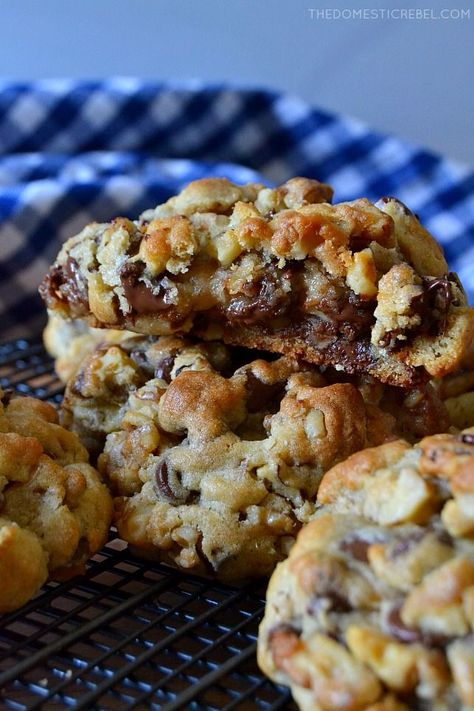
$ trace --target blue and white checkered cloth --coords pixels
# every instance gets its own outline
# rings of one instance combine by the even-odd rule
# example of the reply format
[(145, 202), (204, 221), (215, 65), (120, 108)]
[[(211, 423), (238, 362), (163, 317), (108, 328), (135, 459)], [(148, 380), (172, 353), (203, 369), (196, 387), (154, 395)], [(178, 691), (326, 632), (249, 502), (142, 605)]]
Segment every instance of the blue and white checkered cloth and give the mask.
[(105, 221), (117, 215), (136, 217), (141, 211), (163, 201), (189, 181), (206, 175), (226, 176), (238, 182), (261, 180), (269, 184), (278, 183), (299, 174), (331, 183), (337, 201), (366, 196), (373, 201), (384, 195), (394, 195), (407, 204), (443, 245), (451, 268), (458, 272), (474, 303), (474, 171), (399, 140), (374, 132), (358, 121), (316, 110), (296, 98), (270, 91), (205, 85), (195, 82), (183, 84), (116, 79), (81, 83), (69, 80), (16, 83), (0, 82), (0, 339), (39, 332), (45, 314), (36, 288), (63, 241), (92, 220)]

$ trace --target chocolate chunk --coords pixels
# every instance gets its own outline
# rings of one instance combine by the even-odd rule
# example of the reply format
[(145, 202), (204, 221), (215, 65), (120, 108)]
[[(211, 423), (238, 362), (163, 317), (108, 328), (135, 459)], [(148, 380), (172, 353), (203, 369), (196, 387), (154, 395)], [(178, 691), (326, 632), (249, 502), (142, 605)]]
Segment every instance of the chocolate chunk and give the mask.
[(211, 561), (204, 551), (203, 544), (203, 537), (202, 533), (199, 533), (198, 538), (195, 544), (195, 548), (201, 562), (203, 564), (207, 574), (211, 576), (215, 575), (219, 568), (219, 565), (215, 565), (215, 561)]
[(67, 304), (69, 312), (72, 317), (78, 317), (86, 315), (88, 311), (88, 291), (86, 282), (81, 272), (77, 261), (69, 256), (64, 265), (54, 265), (49, 271), (39, 288), (39, 293), (48, 306), (54, 307), (56, 301)]
[(140, 369), (147, 375), (153, 378), (154, 372), (154, 365), (150, 361), (147, 355), (146, 351), (141, 350), (137, 349), (130, 352), (130, 357)]
[(155, 368), (154, 377), (162, 379), (169, 384), (171, 381), (171, 374), (175, 360), (175, 356), (169, 356), (164, 358), (156, 364)]
[(344, 613), (351, 612), (353, 608), (348, 599), (338, 591), (328, 585), (325, 590), (318, 591), (318, 596), (310, 601), (307, 607), (308, 614), (313, 615), (317, 614), (322, 610), (325, 612), (329, 611), (337, 613)]
[(451, 547), (453, 547), (453, 539), (451, 535), (444, 529), (441, 529), (436, 531), (436, 537), (439, 542), (444, 545)]
[(362, 333), (369, 333), (374, 321), (373, 312), (373, 304), (369, 301), (363, 301), (356, 295), (353, 292), (349, 291), (341, 297), (335, 299), (326, 297), (321, 299), (318, 304), (318, 309), (328, 317), (332, 322), (338, 326), (340, 331), (350, 339), (348, 340), (360, 339)]
[(353, 608), (348, 599), (339, 592), (335, 590), (325, 590), (324, 596), (329, 602), (331, 611), (335, 612), (340, 613), (350, 612)]
[(286, 623), (280, 623), (270, 630), (268, 637), (268, 643), (276, 669), (285, 669), (289, 659), (298, 650), (301, 632), (291, 625)]
[(77, 396), (82, 397), (86, 397), (88, 396), (83, 394), (86, 389), (87, 379), (86, 373), (83, 367), (80, 367), (73, 378), (71, 380), (69, 384), (70, 390)]
[(169, 503), (176, 504), (181, 504), (186, 503), (190, 492), (183, 487), (180, 480), (179, 474), (170, 467), (165, 459), (161, 459), (158, 463), (155, 470), (155, 488), (160, 496), (166, 499)]
[(446, 645), (450, 640), (450, 636), (434, 633), (424, 632), (416, 628), (405, 625), (401, 618), (400, 611), (402, 606), (396, 606), (391, 609), (386, 618), (386, 624), (388, 632), (395, 638), (400, 641), (406, 643), (421, 643), (428, 647), (441, 647)]
[(343, 569), (342, 564), (338, 564), (336, 568), (330, 571), (329, 576), (327, 570), (321, 575), (317, 574), (316, 578), (313, 583), (314, 595), (313, 595), (308, 608), (309, 613), (316, 613), (322, 609), (333, 612), (342, 613), (346, 613), (352, 611), (353, 607), (349, 599), (345, 593), (341, 588), (341, 579), (340, 575)]
[[(405, 705), (403, 706), (411, 711), (433, 711), (433, 700), (421, 698), (415, 692), (406, 694), (400, 693), (398, 695), (400, 701)], [(459, 706), (457, 701), (446, 700), (443, 696), (443, 711), (459, 711)]]
[(386, 196), (381, 198), (381, 201), (386, 204), (386, 203), (393, 202), (397, 203), (401, 208), (403, 212), (406, 216), (413, 216), (413, 214), (411, 210), (402, 202), (398, 199), (392, 196)]
[(438, 309), (443, 313), (447, 311), (452, 300), (452, 287), (447, 277), (443, 277), (430, 280), (424, 279), (426, 293), (430, 295), (433, 307)]
[(2, 397), (0, 398), (0, 402), (2, 403), (4, 407), (8, 406), (12, 398), (13, 394), (13, 390), (9, 389), (8, 390), (4, 390), (2, 393)]
[(283, 289), (283, 282), (291, 278), (292, 270), (279, 271), (273, 267), (269, 267), (266, 273), (262, 275), (260, 279), (246, 284), (239, 295), (231, 298), (225, 310), (226, 316), (230, 322), (237, 322), (251, 325), (284, 315), (291, 306), (292, 299), (290, 294)]
[(422, 635), (420, 631), (415, 628), (409, 627), (403, 623), (400, 614), (400, 606), (394, 606), (388, 614), (386, 619), (386, 623), (389, 633), (398, 640), (405, 643), (414, 643), (422, 641)]
[(458, 440), (463, 443), (466, 444), (470, 445), (474, 445), (474, 434), (469, 433), (465, 433), (458, 436)]
[(407, 553), (426, 536), (425, 531), (421, 530), (411, 532), (410, 534), (399, 538), (389, 549), (389, 557), (393, 560)]
[(421, 319), (421, 325), (416, 332), (432, 335), (436, 335), (445, 331), (447, 324), (447, 318), (450, 306), (453, 301), (453, 293), (451, 283), (447, 277), (442, 277), (431, 279), (423, 277), (423, 291), (412, 300), (411, 305), (413, 312), (419, 315)]
[(251, 369), (246, 371), (247, 380), (246, 384), (247, 398), (247, 409), (249, 413), (253, 413), (261, 411), (267, 408), (272, 401), (279, 401), (283, 395), (285, 386), (284, 382), (266, 383), (255, 376)]
[[(423, 276), (423, 290), (411, 300), (411, 311), (420, 317), (421, 324), (412, 334), (416, 336), (422, 334), (437, 336), (446, 330), (450, 305), (454, 303), (453, 298), (452, 286), (448, 277), (442, 277), (431, 279)], [(380, 341), (379, 345), (391, 352), (407, 342), (396, 338), (401, 334), (406, 335), (402, 329), (394, 329), (386, 334)]]
[(293, 636), (299, 639), (301, 634), (301, 630), (299, 630), (290, 624), (288, 623), (280, 623), (273, 628), (269, 633), (269, 640), (271, 641), (272, 638), (277, 635), (284, 635)]
[(170, 308), (170, 304), (167, 300), (169, 290), (164, 287), (159, 281), (156, 286), (156, 293), (140, 279), (144, 266), (136, 263), (126, 263), (120, 271), (120, 277), (125, 296), (132, 310), (138, 314), (147, 314), (165, 311)]
[(355, 536), (341, 541), (340, 546), (341, 550), (348, 553), (355, 559), (362, 562), (368, 562), (368, 549), (371, 544), (371, 542)]

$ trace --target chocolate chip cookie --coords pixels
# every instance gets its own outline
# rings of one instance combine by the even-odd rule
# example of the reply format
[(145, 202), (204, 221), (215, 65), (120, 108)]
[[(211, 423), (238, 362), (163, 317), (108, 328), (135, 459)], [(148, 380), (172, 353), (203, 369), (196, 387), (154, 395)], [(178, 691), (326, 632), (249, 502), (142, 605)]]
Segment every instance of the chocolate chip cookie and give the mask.
[(113, 346), (100, 347), (86, 359), (67, 388), (63, 405), (63, 421), (80, 435), (98, 457), (98, 466), (116, 496), (116, 523), (121, 536), (140, 552), (192, 571), (235, 580), (269, 574), (277, 562), (285, 557), (301, 525), (314, 514), (316, 492), (322, 476), (333, 464), (361, 448), (393, 439), (401, 428), (428, 429), (443, 424), (446, 413), (434, 394), (422, 394), (406, 405), (407, 394), (367, 380), (341, 381), (343, 376), (335, 371), (323, 373), (313, 366), (285, 356), (274, 360), (215, 342), (197, 342), (169, 335), (161, 338), (134, 338)]
[(221, 178), (196, 181), (166, 203), (144, 213), (138, 221), (118, 219), (108, 224), (91, 224), (65, 244), (39, 290), (51, 310), (72, 318), (87, 319), (92, 326), (128, 329), (148, 335), (192, 333), (206, 339), (220, 339), (227, 343), (281, 353), (320, 365), (332, 366), (349, 373), (368, 373), (389, 385), (414, 386), (428, 373), (439, 377), (456, 369), (473, 334), (474, 320), (456, 276), (450, 273), (440, 247), (410, 211), (395, 198), (384, 198), (375, 205), (364, 199), (331, 205), (332, 188), (313, 180), (296, 177), (274, 190), (255, 183), (239, 186)]
[(269, 585), (265, 617), (260, 628), (258, 658), (261, 667), (273, 680), (290, 686), (295, 699), (303, 710), (367, 709), (393, 711), (435, 709), (439, 711), (474, 708), (474, 428), (459, 434), (443, 434), (425, 438), (415, 448), (400, 440), (354, 454), (324, 475), (318, 494), (319, 513), (301, 532), (287, 560), (278, 566)]
[(63, 579), (83, 571), (86, 560), (102, 546), (107, 536), (112, 514), (112, 499), (96, 470), (87, 463), (89, 456), (75, 434), (67, 431), (59, 425), (56, 411), (51, 405), (31, 398), (11, 398), (0, 390), (0, 613), (17, 609), (35, 594), (48, 577)]

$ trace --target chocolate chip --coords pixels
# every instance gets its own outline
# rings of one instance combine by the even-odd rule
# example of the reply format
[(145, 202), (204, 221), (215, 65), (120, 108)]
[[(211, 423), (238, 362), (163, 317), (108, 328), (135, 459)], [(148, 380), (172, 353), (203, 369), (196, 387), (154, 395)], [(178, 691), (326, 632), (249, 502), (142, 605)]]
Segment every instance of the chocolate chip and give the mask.
[(280, 623), (270, 630), (268, 636), (268, 644), (273, 660), (274, 664), (277, 669), (285, 669), (288, 661), (297, 650), (300, 643), (300, 638), (301, 632), (290, 624), (284, 623)]
[(451, 547), (453, 547), (453, 539), (451, 535), (444, 529), (441, 529), (436, 531), (436, 537), (439, 542), (444, 545)]
[(140, 279), (144, 266), (137, 263), (127, 263), (120, 269), (120, 277), (125, 296), (132, 310), (138, 314), (149, 314), (164, 311), (170, 308), (170, 304), (168, 300), (169, 290), (164, 287), (162, 283), (158, 282), (153, 290)]
[(386, 204), (390, 202), (394, 202), (398, 204), (401, 208), (403, 212), (406, 216), (413, 216), (413, 214), (411, 210), (402, 202), (398, 199), (394, 197), (390, 196), (386, 196), (381, 198), (381, 201)]
[(352, 537), (341, 541), (340, 546), (341, 550), (348, 553), (355, 559), (362, 562), (368, 562), (368, 549), (371, 544), (371, 542), (355, 536)]
[(293, 269), (279, 270), (270, 265), (265, 273), (259, 279), (246, 284), (239, 295), (231, 298), (225, 310), (226, 316), (231, 322), (237, 322), (251, 325), (284, 315), (290, 307), (292, 300), (290, 294), (283, 289), (283, 282), (291, 278)]
[(88, 390), (86, 389), (87, 383), (87, 379), (86, 370), (81, 366), (69, 383), (69, 387), (74, 394), (80, 397), (87, 397), (87, 395), (82, 394)]
[(307, 613), (310, 615), (317, 615), (322, 611), (326, 612), (329, 611), (337, 613), (346, 613), (351, 612), (353, 608), (348, 599), (339, 592), (333, 589), (327, 589), (322, 592), (317, 597), (310, 601), (307, 607)]
[(331, 611), (341, 613), (350, 612), (353, 608), (348, 599), (339, 592), (335, 590), (326, 590), (324, 596), (329, 602), (330, 607)]
[(452, 285), (447, 277), (442, 277), (431, 279), (423, 276), (423, 291), (412, 299), (411, 304), (411, 310), (421, 318), (421, 326), (418, 328), (417, 333), (436, 335), (445, 331), (447, 326), (447, 319), (450, 306), (453, 302), (453, 296)]
[(154, 375), (154, 366), (149, 359), (146, 351), (137, 349), (130, 352), (130, 357), (137, 366), (147, 375), (151, 377)]
[(425, 537), (426, 533), (422, 531), (414, 531), (407, 535), (398, 539), (389, 549), (389, 557), (393, 560), (403, 555), (408, 552)]
[(434, 307), (439, 309), (441, 312), (447, 311), (452, 300), (452, 288), (448, 278), (443, 277), (431, 280), (424, 280), (426, 292), (431, 295)]
[(274, 636), (282, 634), (291, 636), (295, 636), (298, 640), (301, 635), (301, 631), (296, 628), (288, 623), (280, 623), (270, 630), (269, 635), (269, 640), (271, 640)]
[(67, 304), (71, 317), (82, 316), (86, 314), (88, 310), (88, 291), (86, 282), (80, 270), (78, 262), (73, 257), (68, 257), (67, 261), (62, 265), (55, 265), (51, 268), (41, 284), (39, 288), (39, 293), (48, 306), (54, 307), (57, 301)]
[(171, 381), (171, 374), (175, 360), (174, 356), (169, 356), (164, 358), (156, 364), (155, 368), (154, 377), (162, 379), (169, 384)]
[(155, 488), (160, 496), (166, 499), (169, 503), (176, 504), (181, 504), (186, 503), (190, 492), (182, 486), (179, 474), (168, 465), (166, 459), (161, 459), (158, 463), (155, 470)]
[(458, 436), (458, 440), (463, 443), (466, 444), (470, 445), (474, 445), (474, 434), (469, 433), (465, 433)]
[(389, 633), (398, 640), (407, 643), (413, 643), (422, 641), (422, 635), (420, 631), (415, 628), (410, 627), (404, 624), (400, 615), (400, 606), (396, 606), (391, 609), (386, 618), (386, 623)]
[(255, 376), (251, 369), (246, 371), (247, 380), (246, 384), (247, 398), (247, 409), (249, 413), (253, 413), (265, 410), (270, 403), (275, 400), (279, 401), (284, 392), (285, 383), (280, 381), (275, 383), (266, 383)]
[(13, 390), (9, 389), (8, 390), (2, 391), (2, 395), (0, 399), (0, 400), (4, 407), (8, 406), (12, 398), (13, 394)]
[(203, 565), (207, 575), (214, 576), (220, 567), (214, 562), (216, 561), (211, 561), (207, 554), (205, 552), (203, 546), (203, 537), (202, 533), (199, 533), (198, 538), (195, 544), (195, 548), (198, 555), (200, 561)]
[(366, 541), (362, 538), (358, 538), (355, 536), (352, 538), (341, 541), (339, 548), (343, 551), (347, 553), (357, 560), (359, 560), (363, 563), (367, 563), (369, 559), (368, 558), (367, 553), (369, 549), (370, 543), (369, 541)]
[(441, 647), (446, 645), (450, 640), (449, 636), (438, 633), (434, 633), (424, 632), (415, 628), (405, 625), (402, 620), (400, 614), (401, 606), (394, 606), (387, 615), (386, 620), (386, 624), (388, 632), (399, 641), (406, 643), (421, 643), (428, 647)]

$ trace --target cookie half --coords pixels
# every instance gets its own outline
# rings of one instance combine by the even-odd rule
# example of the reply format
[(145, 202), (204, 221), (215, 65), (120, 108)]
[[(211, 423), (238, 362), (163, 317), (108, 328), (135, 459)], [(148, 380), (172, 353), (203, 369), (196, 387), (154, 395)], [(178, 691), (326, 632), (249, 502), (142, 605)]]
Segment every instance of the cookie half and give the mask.
[(203, 338), (290, 355), (319, 365), (332, 366), (349, 373), (368, 373), (389, 385), (412, 386), (426, 375), (441, 376), (456, 369), (473, 334), (474, 320), (456, 276), (450, 273), (440, 247), (408, 209), (394, 198), (384, 198), (375, 205), (365, 199), (331, 205), (331, 187), (305, 178), (294, 178), (274, 190), (257, 184), (239, 186), (224, 179), (197, 180), (166, 203), (143, 214), (138, 221), (118, 219), (108, 224), (92, 224), (66, 242), (39, 290), (50, 309), (70, 318), (87, 319), (92, 326), (127, 329), (148, 335), (162, 335), (191, 332)]

